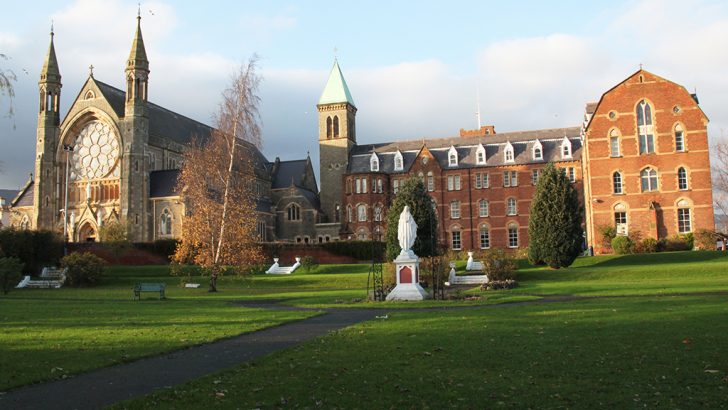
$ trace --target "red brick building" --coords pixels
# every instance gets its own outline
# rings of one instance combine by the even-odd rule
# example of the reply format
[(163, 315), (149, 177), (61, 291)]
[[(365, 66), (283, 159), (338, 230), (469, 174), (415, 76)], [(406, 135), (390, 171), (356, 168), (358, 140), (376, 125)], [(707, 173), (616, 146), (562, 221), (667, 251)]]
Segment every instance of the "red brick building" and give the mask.
[(632, 234), (659, 239), (703, 229), (712, 229), (714, 224), (707, 125), (708, 119), (699, 106), (697, 96), (690, 94), (684, 87), (641, 69), (602, 95), (586, 127), (583, 162), (585, 177), (584, 195), (586, 199), (585, 215), (588, 239), (598, 253), (604, 251), (599, 226), (615, 226), (619, 234)]
[(697, 98), (678, 85), (641, 70), (605, 93), (598, 103), (588, 104), (583, 124), (577, 127), (516, 132), (497, 133), (492, 125), (476, 130), (460, 130), (459, 137), (361, 145), (357, 143), (354, 127), (337, 127), (341, 118), (354, 125), (356, 107), (339, 68), (336, 63), (319, 105), (321, 156), (321, 198), (334, 211), (331, 219), (324, 211), (322, 220), (339, 227), (339, 240), (370, 239), (384, 232), (387, 210), (403, 181), (410, 177), (420, 177), (437, 206), (438, 240), (452, 249), (527, 248), (529, 210), (539, 172), (551, 161), (564, 170), (580, 192), (585, 208), (585, 226), (588, 242), (598, 252), (604, 251), (597, 229), (602, 225), (615, 226), (620, 234), (640, 232), (642, 237), (663, 238), (713, 226), (713, 216), (707, 133), (707, 118), (698, 106)]

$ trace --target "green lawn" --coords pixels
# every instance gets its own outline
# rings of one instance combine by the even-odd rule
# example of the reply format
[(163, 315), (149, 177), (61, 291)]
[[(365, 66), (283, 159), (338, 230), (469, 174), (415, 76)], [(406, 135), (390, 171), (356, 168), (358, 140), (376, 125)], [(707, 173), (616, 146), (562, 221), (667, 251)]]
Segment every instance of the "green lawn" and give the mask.
[(122, 404), (116, 408), (276, 408), (280, 407), (325, 408), (583, 408), (716, 408), (725, 407), (728, 390), (728, 296), (702, 297), (614, 298), (576, 302), (444, 312), (419, 313), (400, 311), (389, 314), (389, 318), (357, 325), (232, 370), (212, 375), (188, 384)]

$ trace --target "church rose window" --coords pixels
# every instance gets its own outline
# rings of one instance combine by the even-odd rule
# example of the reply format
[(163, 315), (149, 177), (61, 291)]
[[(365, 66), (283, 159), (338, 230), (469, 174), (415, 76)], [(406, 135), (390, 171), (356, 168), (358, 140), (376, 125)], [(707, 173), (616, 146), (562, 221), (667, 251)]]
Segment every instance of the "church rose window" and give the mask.
[(92, 121), (84, 126), (73, 141), (73, 151), (71, 163), (70, 176), (72, 180), (96, 179), (110, 176), (119, 177), (119, 169), (118, 163), (119, 155), (119, 141), (113, 129), (107, 124), (97, 121)]

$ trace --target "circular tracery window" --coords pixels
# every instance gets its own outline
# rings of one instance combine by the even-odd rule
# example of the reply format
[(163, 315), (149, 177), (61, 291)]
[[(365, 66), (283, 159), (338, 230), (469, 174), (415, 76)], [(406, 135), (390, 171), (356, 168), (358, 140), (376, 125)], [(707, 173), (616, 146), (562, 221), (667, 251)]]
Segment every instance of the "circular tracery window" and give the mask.
[(76, 137), (73, 143), (73, 152), (71, 160), (71, 178), (74, 180), (103, 178), (111, 175), (117, 177), (119, 176), (119, 168), (117, 165), (119, 154), (119, 144), (118, 139), (113, 130), (109, 125), (98, 121), (92, 121), (84, 126)]

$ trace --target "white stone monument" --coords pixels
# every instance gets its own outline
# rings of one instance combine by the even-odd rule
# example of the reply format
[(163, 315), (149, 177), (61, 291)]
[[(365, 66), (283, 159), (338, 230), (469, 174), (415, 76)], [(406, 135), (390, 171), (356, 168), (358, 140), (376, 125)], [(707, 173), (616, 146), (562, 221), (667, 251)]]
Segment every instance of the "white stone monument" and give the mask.
[(428, 298), (428, 294), (419, 284), (419, 258), (411, 249), (416, 239), (417, 225), (412, 216), (407, 205), (400, 215), (398, 226), (398, 238), (399, 244), (402, 250), (394, 261), (396, 273), (397, 286), (387, 295), (386, 300), (422, 300)]

